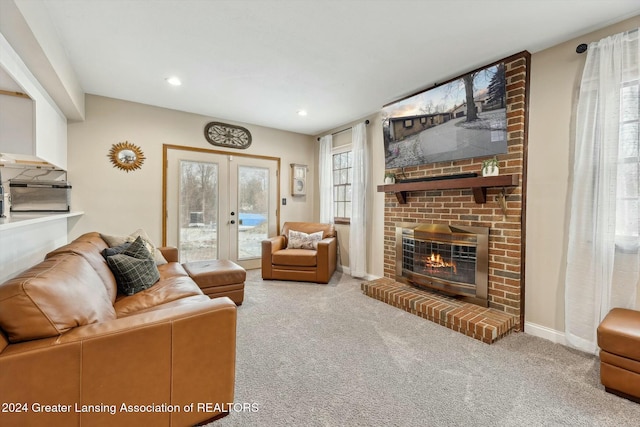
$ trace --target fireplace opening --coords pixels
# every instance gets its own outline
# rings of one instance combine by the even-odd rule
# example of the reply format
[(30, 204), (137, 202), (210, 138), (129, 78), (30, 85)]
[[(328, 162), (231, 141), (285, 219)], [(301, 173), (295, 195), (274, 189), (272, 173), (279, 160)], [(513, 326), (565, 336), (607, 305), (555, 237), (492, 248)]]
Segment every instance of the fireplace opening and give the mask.
[(442, 224), (423, 224), (407, 223), (396, 226), (396, 279), (403, 282), (441, 292), (483, 306), (488, 307), (487, 289), (488, 285), (488, 227), (451, 226)]

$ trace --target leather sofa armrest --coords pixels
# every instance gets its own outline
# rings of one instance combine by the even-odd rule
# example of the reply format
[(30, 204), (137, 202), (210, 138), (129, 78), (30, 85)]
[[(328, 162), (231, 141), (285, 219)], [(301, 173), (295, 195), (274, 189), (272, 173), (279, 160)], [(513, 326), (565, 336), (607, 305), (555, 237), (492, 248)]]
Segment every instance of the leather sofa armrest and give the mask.
[(266, 239), (262, 241), (262, 250), (261, 261), (262, 279), (273, 279), (272, 266), (272, 254), (277, 251), (283, 249), (286, 241), (285, 236), (279, 235)]
[(158, 250), (162, 253), (163, 257), (168, 261), (166, 262), (178, 262), (179, 260), (178, 249), (175, 247), (170, 247), (166, 246), (168, 247), (158, 247)]
[(227, 297), (222, 297), (183, 306), (164, 309), (160, 309), (119, 318), (113, 320), (76, 327), (56, 339), (56, 344), (79, 341), (108, 336), (113, 336), (131, 330), (150, 327), (154, 325), (170, 323), (185, 318), (199, 315), (205, 313), (212, 312), (233, 311), (233, 317), (236, 317), (236, 305)]
[(317, 253), (317, 281), (320, 283), (328, 283), (332, 275), (336, 268), (337, 258), (337, 240), (334, 236), (329, 238), (326, 238), (318, 242)]

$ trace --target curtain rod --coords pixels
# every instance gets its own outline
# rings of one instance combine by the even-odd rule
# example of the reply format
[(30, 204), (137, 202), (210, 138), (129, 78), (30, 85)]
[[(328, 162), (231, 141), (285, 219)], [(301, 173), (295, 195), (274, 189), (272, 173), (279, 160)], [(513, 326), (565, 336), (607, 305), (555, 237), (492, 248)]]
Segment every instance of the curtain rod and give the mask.
[[(584, 43), (580, 44), (576, 47), (576, 53), (581, 54), (587, 51), (588, 49), (588, 45)], [(631, 34), (637, 31), (638, 31), (637, 27), (636, 29), (634, 29), (624, 32), (624, 34)]]
[[(353, 128), (351, 127), (347, 127), (347, 128), (337, 131), (331, 134), (333, 136), (335, 135), (351, 129)], [(364, 122), (366, 126), (367, 125), (371, 122), (368, 120), (367, 120)], [(317, 141), (320, 141), (320, 137), (319, 138), (318, 136)]]

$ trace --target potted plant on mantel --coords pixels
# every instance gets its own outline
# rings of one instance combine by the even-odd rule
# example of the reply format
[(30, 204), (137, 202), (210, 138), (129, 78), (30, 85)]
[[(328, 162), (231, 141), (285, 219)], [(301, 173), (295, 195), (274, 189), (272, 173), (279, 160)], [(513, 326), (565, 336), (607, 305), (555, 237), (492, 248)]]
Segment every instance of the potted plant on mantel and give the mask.
[(493, 158), (482, 161), (482, 167), (481, 169), (483, 177), (490, 176), (499, 176), (499, 171), (498, 160), (495, 155)]
[(394, 184), (395, 182), (396, 177), (395, 173), (391, 172), (386, 172), (384, 178), (384, 183), (387, 184)]

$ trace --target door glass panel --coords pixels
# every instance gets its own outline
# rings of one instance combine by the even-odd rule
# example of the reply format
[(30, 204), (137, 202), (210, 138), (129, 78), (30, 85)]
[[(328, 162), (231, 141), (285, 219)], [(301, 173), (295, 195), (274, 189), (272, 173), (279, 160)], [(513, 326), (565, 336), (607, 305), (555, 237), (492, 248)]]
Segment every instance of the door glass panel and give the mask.
[(240, 165), (238, 169), (238, 208), (239, 212), (238, 235), (238, 259), (261, 258), (261, 242), (268, 237), (269, 180), (269, 169), (260, 167)]
[(178, 223), (179, 227), (179, 247), (181, 262), (206, 260), (218, 258), (217, 232), (218, 228), (218, 165), (214, 163), (180, 160), (180, 199)]

